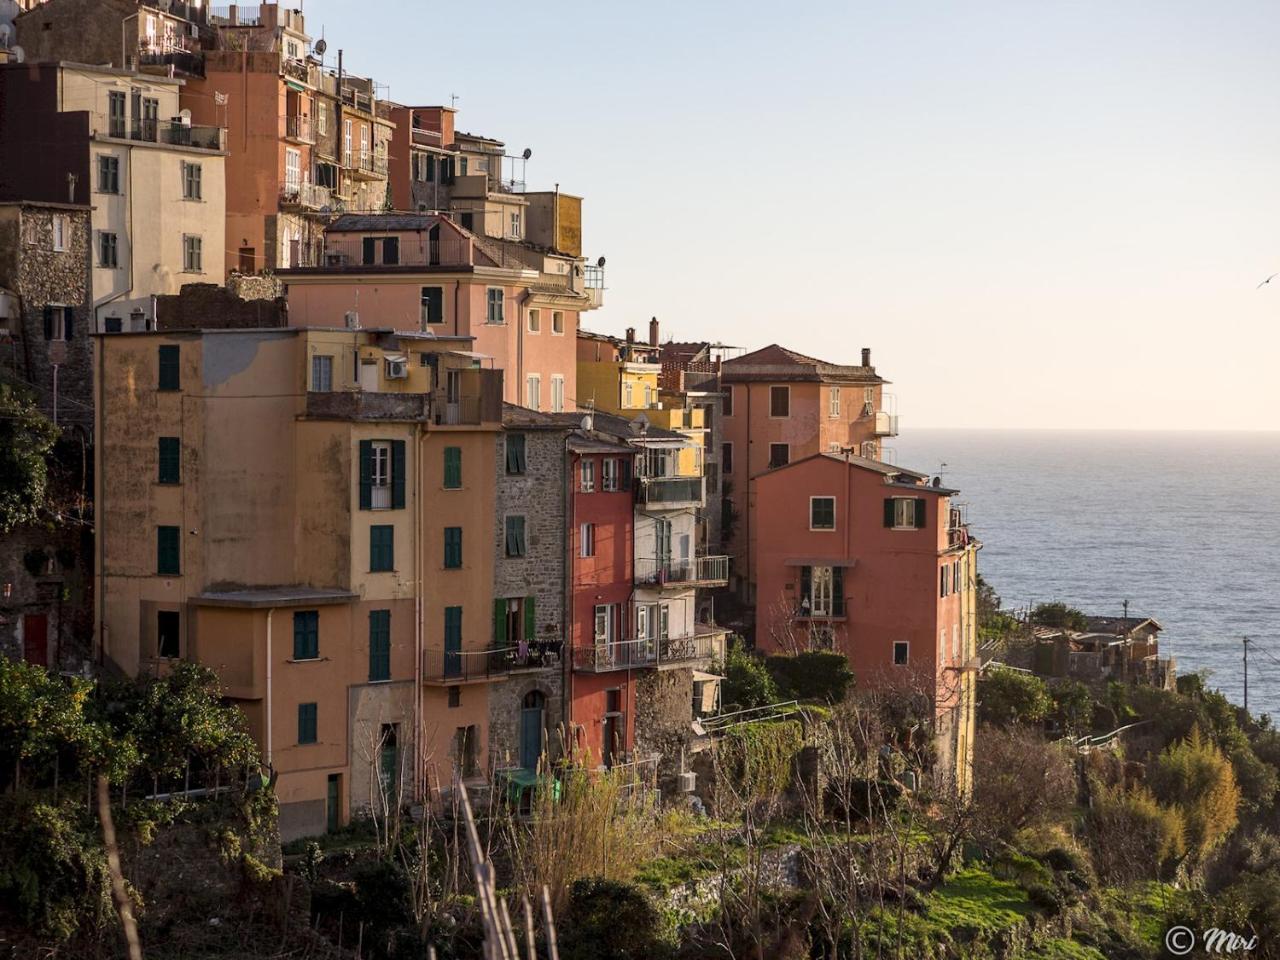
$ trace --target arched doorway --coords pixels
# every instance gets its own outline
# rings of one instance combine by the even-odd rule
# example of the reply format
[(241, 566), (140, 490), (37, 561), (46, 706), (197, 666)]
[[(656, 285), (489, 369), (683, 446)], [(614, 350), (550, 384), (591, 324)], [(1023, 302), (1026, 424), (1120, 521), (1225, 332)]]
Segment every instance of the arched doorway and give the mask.
[(520, 766), (526, 769), (535, 770), (543, 750), (543, 738), (545, 707), (546, 698), (541, 691), (532, 690), (523, 698), (521, 713), (520, 738)]

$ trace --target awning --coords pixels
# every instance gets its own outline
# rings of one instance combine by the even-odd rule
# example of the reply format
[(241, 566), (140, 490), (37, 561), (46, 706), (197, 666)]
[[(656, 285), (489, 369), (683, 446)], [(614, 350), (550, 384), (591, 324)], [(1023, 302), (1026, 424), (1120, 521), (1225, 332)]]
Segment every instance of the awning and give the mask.
[(383, 355), (383, 359), (388, 362), (408, 363), (407, 358), (405, 354), (387, 353)]
[(291, 80), (286, 80), (287, 87), (300, 93), (308, 93), (307, 88), (296, 82)]
[(477, 360), (493, 360), (493, 356), (473, 351), (453, 350), (448, 352), (452, 355), (464, 357)]
[(854, 567), (857, 562), (856, 558), (824, 557), (798, 557), (784, 559), (784, 565), (793, 567), (818, 566), (850, 568)]
[(693, 681), (723, 680), (727, 677), (696, 670), (691, 671)]

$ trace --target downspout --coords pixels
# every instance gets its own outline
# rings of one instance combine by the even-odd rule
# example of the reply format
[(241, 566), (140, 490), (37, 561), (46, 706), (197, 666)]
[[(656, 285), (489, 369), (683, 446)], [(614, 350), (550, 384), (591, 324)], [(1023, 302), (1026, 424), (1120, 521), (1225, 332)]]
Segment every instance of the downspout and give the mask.
[(104, 506), (106, 485), (103, 481), (105, 453), (104, 433), (106, 421), (105, 414), (105, 342), (100, 338), (96, 345), (98, 361), (96, 416), (99, 422), (95, 425), (95, 480), (94, 529), (98, 550), (98, 596), (97, 600), (98, 622), (96, 634), (98, 639), (97, 661), (100, 666), (104, 663), (107, 641), (105, 619), (106, 593), (105, 558), (105, 513)]
[(565, 614), (562, 620), (564, 627), (564, 681), (565, 695), (562, 707), (562, 722), (565, 734), (567, 752), (572, 755), (575, 744), (572, 715), (573, 687), (573, 660), (574, 646), (573, 627), (576, 617), (573, 586), (573, 556), (577, 528), (576, 517), (576, 499), (573, 495), (571, 454), (569, 448), (572, 433), (568, 432), (564, 439), (565, 515), (568, 520), (562, 565), (565, 599)]
[(454, 309), (454, 330), (453, 332), (455, 337), (459, 336), (459, 304), (460, 280), (455, 280)]
[(415, 520), (413, 538), (415, 573), (415, 637), (414, 698), (415, 782), (414, 791), (416, 801), (425, 802), (423, 787), (424, 768), (423, 747), (422, 696), (423, 630), (422, 563), (419, 543), (422, 521), (422, 481), (421, 474), (423, 431), (420, 424), (415, 430), (414, 495), (415, 503)]
[[(520, 389), (525, 380), (525, 375), (523, 363), (523, 342), (526, 323), (525, 313), (525, 305), (532, 297), (532, 292), (527, 286), (517, 302), (517, 321), (518, 325), (517, 342), (517, 365), (516, 398), (518, 403), (521, 394)], [(540, 405), (540, 388), (539, 390), (539, 407)]]
[(272, 695), (272, 618), (275, 607), (267, 610), (266, 651), (266, 668), (265, 677), (266, 681), (265, 702), (265, 758), (269, 773), (273, 771)]

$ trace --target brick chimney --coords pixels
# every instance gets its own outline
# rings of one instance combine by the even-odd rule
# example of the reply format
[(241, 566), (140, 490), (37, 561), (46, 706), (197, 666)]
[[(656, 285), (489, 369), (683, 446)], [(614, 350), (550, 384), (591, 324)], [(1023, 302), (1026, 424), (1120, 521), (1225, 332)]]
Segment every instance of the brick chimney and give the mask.
[(650, 319), (649, 328), (649, 344), (654, 347), (659, 346), (659, 322), (656, 317)]
[(871, 367), (871, 349), (863, 347), (861, 352), (862, 356), (862, 361), (861, 365), (864, 367)]
[(626, 341), (629, 345), (635, 343), (636, 330), (633, 326), (626, 329)]

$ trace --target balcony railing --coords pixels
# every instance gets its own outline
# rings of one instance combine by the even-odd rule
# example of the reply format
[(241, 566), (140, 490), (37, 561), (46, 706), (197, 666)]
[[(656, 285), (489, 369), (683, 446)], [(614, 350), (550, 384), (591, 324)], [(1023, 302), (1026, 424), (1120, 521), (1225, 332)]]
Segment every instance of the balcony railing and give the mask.
[(281, 201), (286, 204), (316, 210), (333, 205), (332, 193), (329, 188), (309, 183), (286, 183), (281, 187)]
[(360, 92), (348, 87), (341, 90), (341, 97), (342, 101), (345, 105), (368, 113), (372, 111), (372, 98), (369, 94)]
[(344, 151), (343, 158), (343, 166), (352, 171), (353, 175), (365, 179), (385, 179), (387, 175), (387, 161), (385, 156), (374, 152)]
[(284, 76), (301, 83), (310, 83), (310, 74), (308, 64), (304, 61), (286, 58), (282, 60), (281, 70)]
[(676, 586), (724, 584), (728, 583), (729, 556), (699, 556), (688, 559), (656, 558), (637, 558), (635, 566), (635, 580), (637, 584), (664, 586)]
[(196, 23), (204, 23), (207, 17), (205, 8), (198, 3), (190, 3), (183, 0), (143, 0), (145, 5), (167, 12), (172, 15)]
[(285, 138), (299, 143), (314, 143), (314, 131), (311, 117), (298, 115), (284, 115), (282, 119)]
[[(210, 150), (221, 150), (225, 148), (224, 140), (225, 129), (220, 127), (198, 126), (149, 118), (134, 118), (129, 125), (129, 140), (193, 147)], [(106, 125), (109, 137), (123, 137), (124, 128), (120, 118), (111, 118)]]
[(892, 437), (898, 435), (898, 415), (882, 411), (878, 411), (875, 416), (875, 421), (874, 432), (876, 436), (887, 436)]
[(587, 672), (606, 672), (623, 669), (658, 667), (683, 664), (714, 659), (724, 655), (724, 633), (716, 628), (702, 627), (689, 636), (624, 640), (577, 648), (573, 652), (573, 665), (575, 670)]
[(141, 66), (173, 66), (176, 71), (193, 76), (204, 77), (204, 59), (201, 53), (177, 49), (146, 48), (139, 51), (137, 63)]
[(456, 267), (470, 265), (472, 260), (472, 244), (469, 238), (452, 236), (432, 239), (425, 233), (412, 236), (385, 237), (376, 236), (345, 239), (331, 238), (325, 242), (325, 265), (334, 268), (424, 266)]
[(703, 477), (656, 477), (658, 478), (641, 478), (639, 490), (639, 501), (647, 505), (670, 507), (701, 504), (704, 498)]
[(559, 668), (563, 643), (559, 640), (535, 640), (515, 646), (477, 651), (458, 651), (435, 648), (423, 650), (422, 674), (424, 682), (448, 684), (483, 680), (523, 671), (536, 671)]
[(423, 420), (427, 418), (428, 406), (427, 395), (419, 393), (386, 393), (362, 391), (309, 391), (306, 400), (306, 416), (325, 419), (392, 421)]

